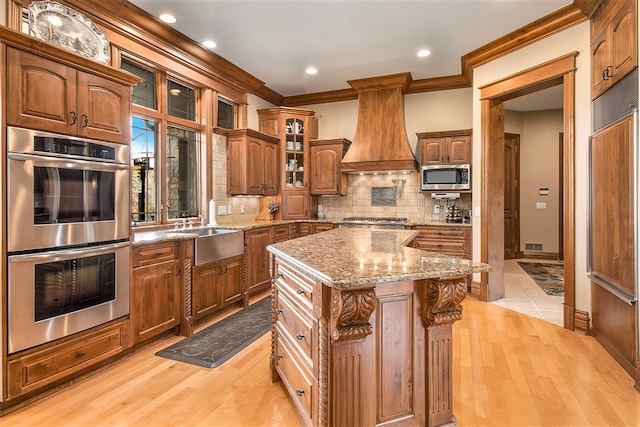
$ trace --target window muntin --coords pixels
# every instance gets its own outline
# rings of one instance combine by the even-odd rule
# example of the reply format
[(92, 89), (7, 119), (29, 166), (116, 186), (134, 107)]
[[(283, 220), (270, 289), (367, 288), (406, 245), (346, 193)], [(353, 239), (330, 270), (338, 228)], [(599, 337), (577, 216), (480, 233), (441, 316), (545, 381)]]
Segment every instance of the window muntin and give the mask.
[(235, 129), (235, 106), (232, 102), (225, 99), (218, 97), (218, 103), (217, 126), (227, 129)]
[(167, 166), (167, 193), (168, 204), (167, 213), (168, 219), (173, 219), (189, 217), (194, 217), (198, 215), (198, 134), (193, 131), (182, 129), (169, 125), (167, 129), (167, 144), (166, 148)]
[(156, 72), (133, 63), (125, 59), (121, 59), (121, 68), (139, 77), (144, 79), (144, 81), (134, 86), (133, 91), (132, 104), (137, 105), (155, 110), (157, 110), (157, 93)]
[(172, 116), (192, 121), (196, 121), (196, 91), (188, 87), (167, 78), (167, 113)]
[(159, 163), (157, 146), (158, 140), (158, 125), (155, 121), (133, 116), (132, 121), (132, 133), (131, 152), (133, 164), (132, 173), (132, 219), (139, 222), (151, 222), (158, 221), (158, 168)]

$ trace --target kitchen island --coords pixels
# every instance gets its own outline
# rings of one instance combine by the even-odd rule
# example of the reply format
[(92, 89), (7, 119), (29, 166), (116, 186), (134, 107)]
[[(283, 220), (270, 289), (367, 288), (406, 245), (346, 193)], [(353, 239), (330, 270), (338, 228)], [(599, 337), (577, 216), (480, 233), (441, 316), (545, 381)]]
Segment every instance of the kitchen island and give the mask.
[(303, 423), (312, 426), (347, 426), (406, 425), (427, 426), (456, 425), (452, 410), (452, 324), (462, 316), (461, 303), (466, 294), (465, 275), (491, 270), (488, 265), (455, 257), (445, 256), (408, 247), (418, 232), (407, 230), (371, 230), (342, 228), (267, 246), (272, 255), (273, 295), (271, 374), (273, 382), (281, 379)]

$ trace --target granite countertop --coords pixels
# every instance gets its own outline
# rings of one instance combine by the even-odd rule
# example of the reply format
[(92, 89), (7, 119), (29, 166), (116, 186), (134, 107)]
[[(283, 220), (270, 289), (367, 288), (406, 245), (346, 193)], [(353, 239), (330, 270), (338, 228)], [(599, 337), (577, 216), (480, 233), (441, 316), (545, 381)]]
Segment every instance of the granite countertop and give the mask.
[[(326, 219), (320, 220), (316, 219), (306, 220), (283, 220), (257, 221), (251, 217), (246, 219), (229, 221), (227, 220), (221, 220), (219, 224), (215, 226), (204, 226), (213, 228), (226, 229), (236, 229), (246, 231), (279, 225), (298, 223), (308, 223), (308, 222), (337, 224), (342, 219)], [(179, 239), (192, 239), (196, 237), (194, 234), (190, 234), (183, 229), (177, 234), (173, 227), (161, 229), (147, 230), (143, 227), (133, 228), (132, 244), (135, 246)], [(408, 221), (405, 226), (418, 226), (422, 225), (435, 226), (443, 226), (447, 227), (454, 226), (471, 227), (471, 224), (455, 223), (448, 223), (444, 221), (426, 221), (422, 222), (414, 221)], [(193, 230), (201, 228), (199, 225), (195, 225)]]
[(457, 257), (443, 255), (412, 248), (406, 246), (416, 235), (418, 231), (408, 230), (382, 230), (348, 229), (341, 228), (307, 236), (268, 246), (267, 249), (279, 259), (329, 286), (343, 288), (364, 286), (381, 283), (462, 275), (490, 271), (489, 265)]

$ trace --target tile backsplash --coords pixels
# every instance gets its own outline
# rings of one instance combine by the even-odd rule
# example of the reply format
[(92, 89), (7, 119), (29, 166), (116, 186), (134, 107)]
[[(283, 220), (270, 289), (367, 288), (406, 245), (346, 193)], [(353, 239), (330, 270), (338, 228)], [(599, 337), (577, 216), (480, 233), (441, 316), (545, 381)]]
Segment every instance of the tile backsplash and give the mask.
[[(365, 175), (351, 174), (348, 177), (349, 194), (345, 196), (322, 196), (318, 198), (318, 204), (322, 206), (322, 210), (326, 219), (339, 219), (349, 216), (376, 216), (405, 217), (414, 221), (430, 221), (445, 220), (448, 200), (432, 200), (430, 193), (423, 193), (419, 188), (419, 173), (415, 172), (407, 174), (397, 173), (392, 174), (382, 173), (375, 175), (369, 174)], [(396, 194), (396, 206), (380, 206), (372, 203), (372, 188), (392, 187)], [(462, 194), (460, 199), (452, 201), (455, 205), (461, 207), (462, 215), (467, 215), (472, 205), (470, 194)], [(434, 205), (440, 205), (440, 213), (434, 213)]]

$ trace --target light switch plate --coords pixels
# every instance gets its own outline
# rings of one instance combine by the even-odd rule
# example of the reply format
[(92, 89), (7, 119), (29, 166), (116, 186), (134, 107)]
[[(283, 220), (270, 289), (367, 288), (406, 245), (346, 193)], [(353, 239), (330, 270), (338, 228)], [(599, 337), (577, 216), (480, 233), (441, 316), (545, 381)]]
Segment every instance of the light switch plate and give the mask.
[(543, 203), (536, 203), (536, 209), (546, 209), (546, 203), (542, 202)]

